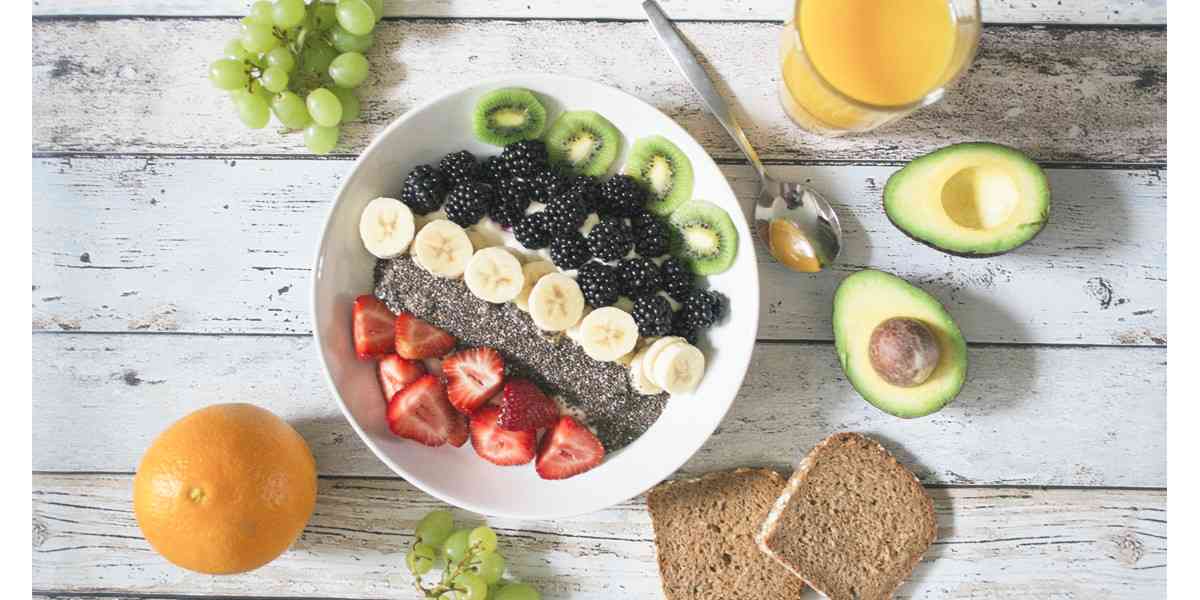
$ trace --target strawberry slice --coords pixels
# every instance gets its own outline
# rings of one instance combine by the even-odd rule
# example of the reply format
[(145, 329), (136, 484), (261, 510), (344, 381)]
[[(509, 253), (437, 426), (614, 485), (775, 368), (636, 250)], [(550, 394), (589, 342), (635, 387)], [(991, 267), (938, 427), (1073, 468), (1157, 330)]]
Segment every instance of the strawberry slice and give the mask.
[(390, 353), (394, 350), (394, 333), (396, 325), (396, 317), (382, 302), (372, 295), (360, 295), (355, 300), (352, 314), (354, 347), (358, 357), (363, 360), (371, 359)]
[(426, 374), (394, 394), (387, 407), (387, 417), (389, 429), (398, 436), (413, 440), (428, 446), (440, 446), (446, 443), (456, 426), (455, 422), (461, 418), (449, 404), (446, 399), (444, 386), (436, 376)]
[(515, 431), (532, 431), (553, 426), (558, 420), (559, 412), (557, 404), (547, 396), (532, 382), (522, 379), (512, 379), (505, 383), (497, 423), (503, 429)]
[(543, 435), (537, 453), (536, 470), (541, 478), (551, 480), (565, 479), (589, 470), (600, 464), (604, 456), (604, 449), (601, 443), (592, 432), (569, 416), (562, 416), (554, 426)]
[(470, 430), (472, 445), (478, 455), (488, 461), (498, 465), (516, 465), (528, 463), (533, 459), (536, 440), (536, 432), (529, 431), (517, 432), (503, 430), (495, 424), (500, 410), (494, 406), (487, 406), (479, 410), (471, 417)]
[(459, 413), (455, 413), (452, 418), (450, 431), (447, 436), (447, 442), (454, 447), (462, 447), (468, 439), (469, 435), (469, 430), (468, 417)]
[(462, 351), (445, 358), (442, 362), (442, 371), (447, 383), (447, 390), (450, 403), (461, 412), (468, 415), (472, 413), (500, 391), (504, 383), (504, 363), (500, 353), (491, 348), (481, 347)]
[(419, 361), (406, 359), (394, 354), (389, 354), (381, 359), (378, 366), (379, 378), (386, 399), (390, 399), (399, 391), (425, 374), (426, 370), (424, 364)]
[(414, 359), (435, 358), (446, 354), (454, 348), (455, 340), (450, 334), (406, 312), (401, 312), (397, 315), (394, 325), (394, 340), (396, 353), (403, 358)]

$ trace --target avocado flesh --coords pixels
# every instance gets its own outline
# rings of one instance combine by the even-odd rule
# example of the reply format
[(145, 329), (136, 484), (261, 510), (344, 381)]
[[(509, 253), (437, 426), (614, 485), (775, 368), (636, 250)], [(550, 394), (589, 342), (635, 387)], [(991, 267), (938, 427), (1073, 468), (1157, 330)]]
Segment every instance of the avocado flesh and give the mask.
[[(965, 380), (967, 366), (966, 343), (954, 320), (936, 298), (896, 276), (879, 271), (864, 270), (847, 277), (839, 286), (834, 298), (833, 325), (836, 349), (843, 369), (849, 381), (862, 397), (877, 408), (895, 416), (907, 418), (924, 416), (940, 410), (959, 393)], [(889, 383), (878, 375), (871, 363), (868, 348), (872, 333), (879, 324), (893, 317), (917, 319), (924, 323), (933, 333), (938, 342), (940, 353), (939, 363), (926, 381), (914, 387), (900, 387)]]
[(1048, 220), (1050, 207), (1050, 191), (1045, 175), (1035, 163), (1018, 151), (1002, 145), (987, 143), (965, 143), (946, 147), (914, 160), (890, 177), (884, 189), (883, 200), (885, 211), (892, 223), (913, 239), (948, 253), (965, 256), (992, 256), (1010, 251), (1029, 241), (1040, 232)]

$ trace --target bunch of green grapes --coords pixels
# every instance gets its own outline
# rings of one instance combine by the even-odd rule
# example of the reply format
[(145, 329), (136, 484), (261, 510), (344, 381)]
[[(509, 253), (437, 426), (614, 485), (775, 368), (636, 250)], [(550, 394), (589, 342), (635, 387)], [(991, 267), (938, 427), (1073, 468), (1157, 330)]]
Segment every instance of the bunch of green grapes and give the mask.
[[(407, 566), (415, 578), (415, 587), (427, 599), (450, 600), (540, 600), (540, 594), (532, 585), (502, 580), (507, 563), (498, 550), (496, 533), (485, 525), (471, 529), (456, 529), (451, 515), (448, 511), (438, 510), (425, 515), (416, 527), (416, 539), (406, 558)], [(440, 582), (427, 587), (421, 578), (436, 566), (442, 566)]]
[(219, 89), (229, 91), (240, 119), (247, 127), (258, 129), (267, 126), (271, 112), (286, 129), (303, 130), (306, 146), (314, 153), (325, 154), (334, 149), (339, 137), (341, 124), (359, 117), (360, 103), (354, 91), (367, 77), (369, 65), (364, 53), (373, 45), (375, 25), (382, 16), (383, 0), (311, 0), (261, 0), (253, 3), (249, 15), (240, 21), (240, 35), (226, 43), (224, 57), (210, 64), (209, 79)]

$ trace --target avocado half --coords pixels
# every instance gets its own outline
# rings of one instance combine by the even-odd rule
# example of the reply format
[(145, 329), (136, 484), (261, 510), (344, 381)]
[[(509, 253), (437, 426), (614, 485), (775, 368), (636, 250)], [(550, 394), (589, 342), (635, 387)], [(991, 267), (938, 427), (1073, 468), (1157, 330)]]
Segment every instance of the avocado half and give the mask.
[(979, 142), (952, 145), (915, 159), (888, 178), (883, 195), (884, 209), (890, 221), (907, 235), (915, 240), (947, 253), (967, 257), (985, 257), (1006, 253), (1033, 239), (1048, 222), (1050, 207), (1050, 191), (1047, 179), (1040, 167), (1021, 152), (1003, 145)]
[[(909, 418), (924, 416), (940, 410), (958, 394), (965, 382), (967, 367), (966, 343), (955, 321), (936, 298), (895, 275), (875, 270), (863, 270), (848, 277), (838, 286), (833, 303), (833, 326), (836, 348), (842, 368), (851, 384), (864, 399), (881, 410), (898, 417)], [(869, 357), (869, 346), (873, 331), (880, 323), (893, 318), (908, 318), (920, 321), (934, 334), (940, 353), (938, 364), (924, 382), (914, 387), (899, 387), (888, 382), (877, 373)]]

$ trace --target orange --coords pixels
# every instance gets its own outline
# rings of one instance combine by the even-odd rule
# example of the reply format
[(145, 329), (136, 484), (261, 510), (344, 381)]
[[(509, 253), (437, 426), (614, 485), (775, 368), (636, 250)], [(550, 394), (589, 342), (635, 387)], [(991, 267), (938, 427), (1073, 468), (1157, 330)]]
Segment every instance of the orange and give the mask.
[(298, 538), (314, 509), (317, 487), (315, 460), (303, 438), (292, 427), (271, 412), (249, 404), (217, 404), (191, 413), (162, 432), (144, 455), (134, 479), (133, 500), (135, 516), (145, 538), (158, 553), (180, 567), (207, 574), (230, 574), (253, 570), (275, 559)]

